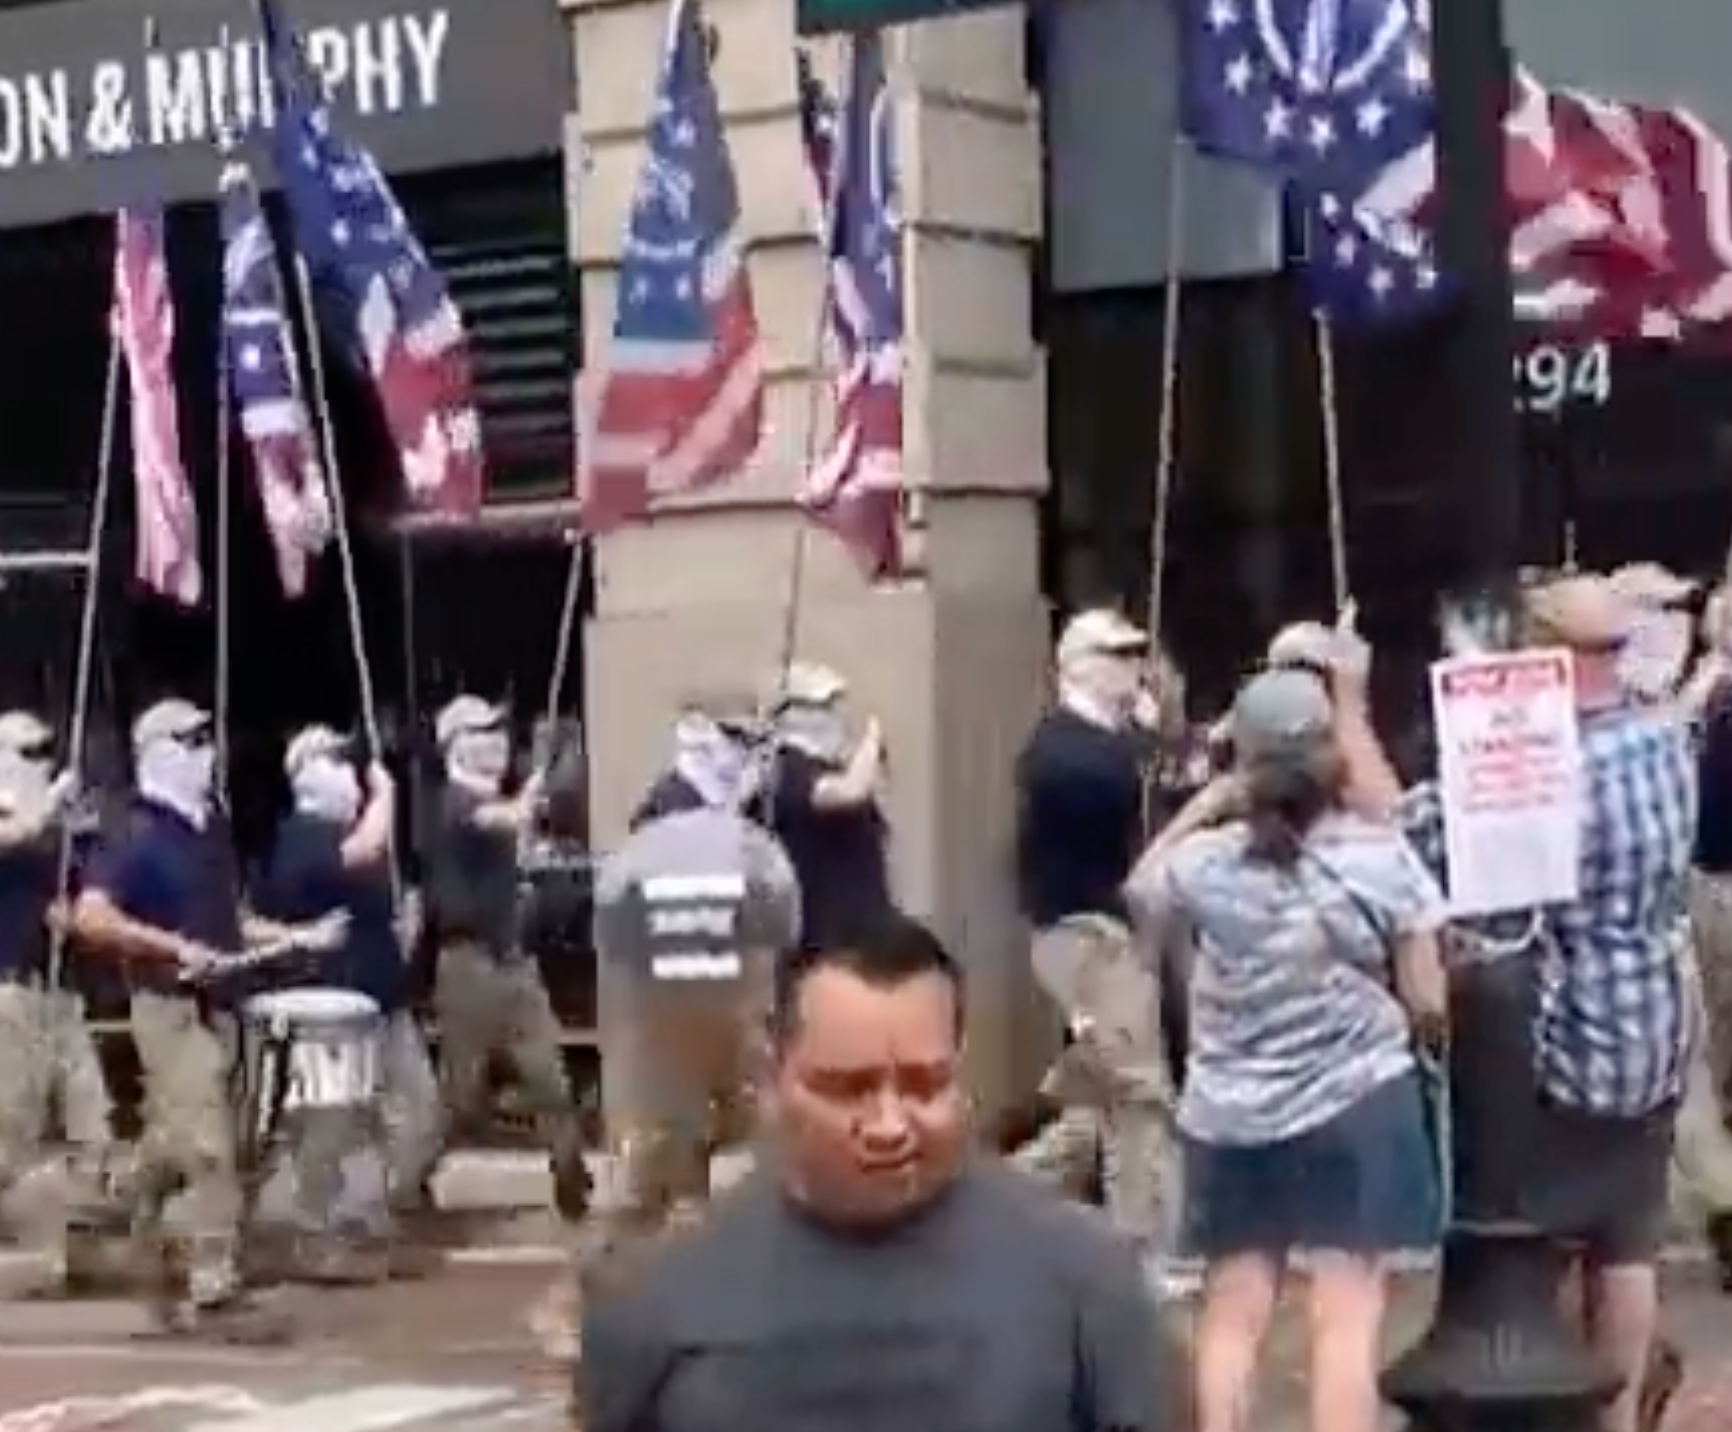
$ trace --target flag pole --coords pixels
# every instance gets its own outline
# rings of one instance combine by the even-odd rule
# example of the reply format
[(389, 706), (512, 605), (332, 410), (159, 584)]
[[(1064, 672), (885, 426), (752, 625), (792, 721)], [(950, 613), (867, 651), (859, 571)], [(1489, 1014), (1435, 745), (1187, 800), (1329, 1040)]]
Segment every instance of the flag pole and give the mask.
[[(357, 674), (357, 691), (364, 736), (371, 760), (383, 764), (385, 754), (376, 694), (368, 652), (359, 584), (339, 465), (336, 439), (309, 271), (304, 256), (294, 247), (291, 271), (300, 323), (307, 347), (306, 369), (310, 381), (309, 408), (319, 439), (322, 481), (329, 506), (344, 593), (347, 634)], [(395, 830), (389, 838), (392, 910), (399, 913), (403, 907), (403, 881)]]
[(231, 678), (232, 634), (232, 482), (233, 472), (231, 372), (226, 333), (218, 335), (215, 478), (216, 483), (214, 626), (215, 655), (213, 717), (216, 745), (216, 766), (219, 798), (232, 819), (230, 800), (232, 747), (230, 730), (232, 685)]
[[(836, 192), (844, 167), (846, 110), (838, 117), (838, 132), (830, 160), (830, 172), (823, 191), (814, 196), (819, 224), (819, 259), (823, 274), (810, 345), (809, 383), (804, 426), (803, 451), (793, 506), (796, 518), (789, 558), (785, 603), (777, 656), (777, 690), (772, 699), (778, 699), (787, 686), (797, 656), (811, 531), (811, 516), (805, 509), (804, 494), (822, 446), (820, 427), (823, 401), (832, 381), (826, 361), (835, 300), (831, 255), (835, 240)], [(845, 107), (852, 97), (845, 93), (841, 100)]]
[(1335, 616), (1339, 619), (1348, 611), (1352, 600), (1343, 480), (1338, 381), (1333, 327), (1325, 315), (1319, 311), (1314, 314), (1313, 328), (1317, 359), (1331, 581)]
[[(306, 340), (306, 370), (309, 381), (308, 405), (319, 441), (323, 485), (328, 502), (344, 591), (347, 634), (357, 674), (357, 693), (364, 738), (372, 760), (383, 762), (384, 749), (376, 695), (366, 641), (359, 585), (340, 469), (310, 272), (298, 245), (291, 243), (293, 260), (289, 267), (301, 330)], [(394, 831), (390, 843), (390, 869), (393, 911), (403, 908), (402, 871)], [(253, 8), (265, 44), (267, 72), (273, 69), (277, 57), (272, 53), (265, 4), (256, 0)], [(310, 84), (317, 80), (310, 67), (303, 66), (296, 80)], [(273, 109), (279, 122), (282, 108), (280, 97)], [(298, 356), (290, 351), (292, 369)], [(272, 73), (273, 85), (282, 78)]]
[[(114, 468), (123, 358), (121, 339), (111, 326), (98, 440), (98, 463), (88, 523), (87, 559), (78, 630), (72, 698), (67, 737), (69, 769), (82, 780), (96, 668), (96, 644)], [(55, 890), (60, 901), (70, 899), (74, 853), (74, 823), (61, 820), (58, 831)], [(47, 979), (50, 990), (61, 987), (65, 961), (66, 929), (62, 922), (51, 924)]]

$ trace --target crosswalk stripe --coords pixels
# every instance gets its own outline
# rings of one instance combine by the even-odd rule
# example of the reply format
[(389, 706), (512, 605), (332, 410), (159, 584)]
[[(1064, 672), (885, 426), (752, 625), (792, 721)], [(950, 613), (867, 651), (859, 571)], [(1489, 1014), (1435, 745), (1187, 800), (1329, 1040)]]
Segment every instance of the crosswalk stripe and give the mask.
[(498, 1387), (461, 1387), (407, 1384), (381, 1384), (271, 1405), (245, 1416), (205, 1419), (193, 1424), (186, 1432), (380, 1432), (495, 1406), (514, 1399), (513, 1389)]

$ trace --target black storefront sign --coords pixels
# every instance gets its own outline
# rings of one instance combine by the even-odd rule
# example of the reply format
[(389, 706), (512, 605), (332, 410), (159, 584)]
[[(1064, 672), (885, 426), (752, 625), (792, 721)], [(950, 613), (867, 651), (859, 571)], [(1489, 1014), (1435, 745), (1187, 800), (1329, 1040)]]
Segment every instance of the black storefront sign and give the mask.
[[(213, 141), (224, 124), (242, 133), (270, 123), (273, 104), (252, 0), (61, 0), (0, 12), (0, 228), (42, 223), (135, 202), (203, 198), (213, 193), (217, 170)], [(282, 10), (324, 78), (338, 116), (391, 173), (450, 168), (558, 152), (563, 114), (573, 106), (572, 45), (556, 0), (283, 0)]]

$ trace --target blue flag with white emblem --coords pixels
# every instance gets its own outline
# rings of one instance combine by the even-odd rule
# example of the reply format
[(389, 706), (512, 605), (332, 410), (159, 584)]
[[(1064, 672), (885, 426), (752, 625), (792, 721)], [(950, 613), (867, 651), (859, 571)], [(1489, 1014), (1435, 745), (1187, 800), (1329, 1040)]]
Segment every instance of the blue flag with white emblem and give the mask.
[(1431, 134), (1435, 122), (1427, 0), (1180, 0), (1185, 46), (1183, 117), (1186, 132), (1205, 150), (1271, 170), (1278, 178), (1307, 180), (1314, 188), (1341, 187), (1336, 177), (1349, 184), (1414, 148)]
[(1313, 311), (1340, 328), (1360, 328), (1418, 320), (1437, 310), (1449, 298), (1449, 289), (1435, 263), (1431, 236), (1410, 223), (1380, 218), (1336, 193), (1304, 193), (1295, 188), (1289, 195), (1301, 239), (1300, 274)]

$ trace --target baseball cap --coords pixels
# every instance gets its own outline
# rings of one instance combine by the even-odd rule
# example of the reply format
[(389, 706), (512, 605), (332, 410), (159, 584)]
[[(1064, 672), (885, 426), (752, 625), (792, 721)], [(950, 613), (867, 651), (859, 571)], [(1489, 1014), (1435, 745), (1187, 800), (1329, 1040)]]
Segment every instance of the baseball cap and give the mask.
[(1090, 655), (1133, 654), (1147, 651), (1150, 645), (1149, 634), (1118, 612), (1107, 608), (1085, 610), (1072, 617), (1063, 628), (1056, 651), (1056, 660), (1061, 666)]
[(1242, 685), (1230, 711), (1228, 729), (1239, 758), (1275, 754), (1313, 741), (1333, 730), (1334, 708), (1324, 681), (1312, 671), (1291, 667), (1275, 667), (1255, 674)]
[(160, 701), (147, 708), (135, 721), (132, 728), (132, 739), (135, 747), (140, 749), (160, 741), (185, 739), (205, 732), (211, 726), (211, 717), (207, 711), (190, 701), (176, 697)]
[(1272, 667), (1296, 667), (1328, 670), (1332, 664), (1337, 646), (1337, 633), (1330, 627), (1318, 621), (1309, 620), (1289, 624), (1280, 630), (1269, 643), (1265, 662)]
[(1525, 601), (1536, 640), (1553, 642), (1580, 652), (1607, 652), (1623, 646), (1635, 628), (1636, 607), (1609, 578), (1595, 574), (1567, 575), (1534, 587), (1525, 594)]
[(846, 680), (834, 669), (821, 663), (795, 662), (786, 669), (777, 685), (775, 694), (770, 705), (773, 712), (792, 705), (807, 706), (827, 705), (838, 700), (848, 689)]
[(492, 729), (500, 725), (506, 718), (506, 711), (503, 706), (488, 702), (474, 694), (461, 694), (445, 705), (435, 717), (435, 734), (438, 745), (444, 747), (460, 735)]
[(285, 754), (284, 767), (286, 775), (293, 777), (314, 760), (345, 756), (350, 748), (349, 739), (331, 727), (323, 725), (312, 725), (301, 730), (289, 743)]
[(1657, 562), (1644, 561), (1626, 564), (1611, 572), (1606, 580), (1617, 595), (1638, 606), (1651, 609), (1668, 607), (1684, 602), (1698, 590), (1700, 584), (1679, 575)]

